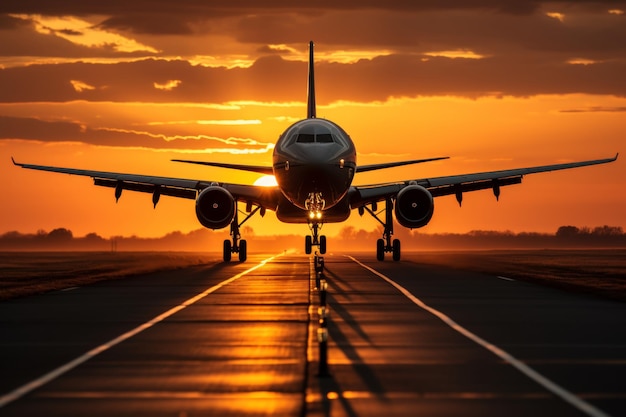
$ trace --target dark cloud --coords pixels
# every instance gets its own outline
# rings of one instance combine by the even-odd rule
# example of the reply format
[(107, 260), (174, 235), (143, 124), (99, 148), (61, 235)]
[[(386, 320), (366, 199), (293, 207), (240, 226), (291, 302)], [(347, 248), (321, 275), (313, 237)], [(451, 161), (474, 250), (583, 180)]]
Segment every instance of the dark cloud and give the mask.
[[(0, 13), (33, 13), (55, 15), (80, 15), (93, 14), (108, 15), (130, 13), (134, 14), (155, 12), (160, 13), (210, 16), (217, 13), (247, 13), (251, 11), (284, 10), (294, 10), (294, 3), (290, 0), (282, 0), (264, 1), (261, 6), (257, 0), (228, 0), (204, 2), (193, 0), (179, 0), (175, 2), (164, 0), (159, 1), (149, 0), (136, 0), (131, 2), (124, 0), (109, 0), (105, 2), (87, 2), (80, 0), (68, 0), (61, 2), (51, 2), (47, 0), (9, 0), (0, 4)], [(314, 2), (302, 2), (297, 5), (297, 9), (340, 10), (373, 9), (402, 10), (406, 11), (468, 9), (491, 9), (511, 13), (529, 13), (537, 9), (544, 1), (534, 0), (391, 0), (384, 2), (376, 0), (318, 0)], [(573, 3), (599, 3), (593, 0), (583, 1), (557, 1), (549, 2), (562, 4)], [(614, 3), (609, 0), (600, 3)]]
[(257, 0), (229, 0), (200, 2), (196, 0), (162, 1), (146, 0), (127, 1), (118, 0), (96, 1), (71, 0), (59, 2), (44, 0), (9, 0), (0, 3), (0, 13), (18, 13), (52, 15), (56, 16), (65, 15), (83, 16), (88, 15), (100, 15), (110, 17), (103, 23), (103, 27), (120, 30), (128, 30), (138, 33), (165, 34), (186, 34), (190, 33), (193, 22), (229, 16), (245, 17), (252, 14), (262, 16), (276, 14), (306, 15), (347, 11), (351, 12), (369, 10), (409, 13), (464, 10), (492, 11), (500, 14), (513, 15), (530, 15), (540, 10), (546, 4), (558, 8), (570, 7), (607, 9), (624, 3), (622, 1), (604, 0), (577, 1), (573, 0), (548, 1), (532, 0), (397, 0), (382, 2), (375, 0), (320, 0), (312, 2), (299, 2), (296, 7), (291, 0), (276, 0), (263, 2), (261, 6)]
[(29, 24), (28, 22), (22, 19), (14, 17), (8, 15), (4, 15), (0, 14), (0, 30), (13, 30), (18, 29)]
[(43, 142), (79, 142), (94, 145), (104, 146), (137, 147), (153, 149), (182, 149), (201, 150), (221, 148), (243, 148), (248, 149), (255, 148), (261, 150), (266, 148), (266, 144), (244, 139), (238, 140), (230, 137), (227, 145), (225, 140), (204, 136), (197, 136), (186, 138), (166, 138), (160, 134), (108, 128), (93, 128), (77, 122), (58, 120), (43, 120), (36, 118), (27, 118), (0, 116), (0, 140), (9, 139), (29, 140)]
[[(111, 45), (102, 45), (98, 47), (90, 47), (76, 44), (54, 34), (46, 34), (35, 31), (33, 22), (27, 19), (12, 19), (11, 30), (0, 31), (0, 57), (44, 57), (85, 58), (142, 57), (151, 54), (144, 51), (130, 52), (122, 52), (114, 50)], [(78, 36), (80, 32), (68, 29), (55, 32)], [(0, 28), (2, 24), (2, 18), (0, 14)]]
[(63, 29), (65, 30), (59, 30), (55, 32), (61, 33), (65, 35), (74, 36), (79, 36), (83, 35), (83, 33), (75, 30), (67, 29)]
[[(386, 49), (390, 55), (362, 61), (352, 65), (317, 62), (320, 100), (327, 103), (337, 100), (383, 100), (388, 97), (446, 94), (473, 97), (495, 94), (522, 96), (556, 93), (585, 93), (624, 96), (626, 87), (621, 81), (626, 58), (626, 27), (623, 16), (608, 15), (607, 9), (626, 6), (625, 1), (559, 1), (555, 2), (475, 0), (439, 1), (392, 1), (381, 5), (374, 1), (313, 2), (294, 8), (291, 1), (265, 2), (261, 11), (253, 0), (220, 2), (170, 1), (51, 2), (26, 0), (0, 3), (0, 11), (53, 14), (95, 14), (108, 16), (99, 24), (100, 28), (142, 34), (137, 41), (163, 51), (163, 56), (227, 55), (257, 57), (253, 67), (228, 69), (195, 66), (184, 60), (145, 59), (134, 62), (105, 65), (82, 63), (32, 66), (0, 69), (0, 102), (93, 100), (98, 101), (197, 102), (221, 102), (237, 100), (300, 100), (306, 73), (305, 64), (279, 59), (292, 48), (299, 49), (304, 57), (307, 41), (314, 38), (320, 51)], [(80, 46), (58, 36), (36, 32), (31, 21), (4, 17), (0, 25), (11, 29), (0, 32), (0, 57), (59, 57), (64, 59), (160, 56), (142, 51), (122, 53), (109, 44), (92, 47)], [(486, 57), (480, 60), (436, 58), (424, 59), (427, 52), (465, 49)], [(216, 38), (232, 40), (241, 50), (225, 51), (226, 47), (207, 45)], [(180, 85), (170, 91), (158, 91), (153, 83), (180, 79)], [(547, 10), (560, 10), (566, 15), (565, 22), (544, 15)], [(74, 79), (95, 88), (77, 92), (71, 84)], [(570, 65), (565, 62), (577, 58), (595, 61), (594, 65)], [(585, 12), (603, 6), (602, 13)], [(287, 44), (286, 48), (278, 49), (271, 44)]]
[(124, 15), (111, 17), (105, 20), (97, 26), (103, 29), (123, 30), (141, 34), (184, 35), (188, 35), (193, 33), (192, 27), (190, 19), (177, 19), (167, 14), (157, 14), (153, 13), (147, 14), (140, 14)]
[(338, 12), (309, 17), (305, 19), (289, 18), (279, 15), (248, 16), (241, 18), (231, 34), (240, 41), (250, 43), (304, 45), (308, 39), (313, 39), (321, 48), (340, 49), (376, 48), (408, 53), (413, 52), (427, 52), (435, 50), (466, 49), (482, 54), (510, 56), (542, 52), (557, 53), (556, 58), (564, 57), (612, 58), (616, 55), (626, 56), (626, 28), (621, 17), (607, 14), (575, 16), (575, 23), (567, 24), (541, 14), (523, 17), (507, 15), (496, 16), (492, 13), (459, 10), (445, 13), (396, 13), (385, 11)]
[[(17, 67), (0, 70), (0, 102), (59, 102), (79, 100), (98, 101), (177, 102), (220, 103), (241, 100), (282, 101), (303, 101), (307, 70), (305, 63), (284, 60), (278, 56), (267, 56), (257, 60), (251, 68), (212, 68), (192, 65), (185, 61), (148, 60), (114, 64), (95, 64), (79, 63)], [(542, 61), (493, 57), (484, 59), (455, 59), (432, 57), (425, 60), (421, 55), (400, 55), (396, 54), (350, 64), (329, 63), (319, 62), (316, 67), (318, 102), (325, 104), (339, 100), (368, 101), (384, 100), (390, 97), (407, 97), (441, 95), (476, 97), (498, 94), (516, 96), (580, 93), (626, 96), (626, 84), (621, 82), (626, 71), (626, 61), (612, 61), (590, 65), (573, 65), (562, 62), (546, 63)], [(165, 80), (180, 80), (180, 85), (168, 91), (156, 89), (153, 84)], [(78, 91), (73, 86), (71, 80), (79, 81), (94, 88)]]

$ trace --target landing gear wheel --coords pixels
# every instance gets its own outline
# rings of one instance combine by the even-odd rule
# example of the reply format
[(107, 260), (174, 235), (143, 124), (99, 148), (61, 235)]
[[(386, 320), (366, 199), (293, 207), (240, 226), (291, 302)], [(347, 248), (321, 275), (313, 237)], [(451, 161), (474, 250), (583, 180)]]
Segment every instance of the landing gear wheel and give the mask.
[(325, 235), (321, 235), (319, 239), (320, 239), (319, 246), (320, 254), (325, 254), (326, 252), (326, 237)]
[(392, 257), (393, 261), (399, 261), (401, 256), (401, 247), (400, 240), (396, 239), (393, 240)]
[(224, 262), (229, 262), (231, 261), (232, 253), (231, 251), (232, 247), (230, 240), (224, 240), (223, 245), (223, 258)]
[(305, 239), (305, 250), (306, 254), (311, 254), (312, 252), (312, 237), (310, 236), (306, 236)]
[(377, 242), (376, 254), (378, 262), (379, 261), (384, 261), (385, 243), (383, 239), (378, 239)]
[(240, 240), (239, 245), (239, 261), (241, 262), (245, 262), (247, 259), (247, 241), (245, 240)]

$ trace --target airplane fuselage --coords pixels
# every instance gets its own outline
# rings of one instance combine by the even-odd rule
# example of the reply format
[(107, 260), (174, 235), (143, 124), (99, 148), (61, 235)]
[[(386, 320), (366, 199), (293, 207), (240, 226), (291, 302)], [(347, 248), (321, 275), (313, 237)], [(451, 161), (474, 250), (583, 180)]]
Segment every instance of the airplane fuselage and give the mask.
[[(340, 126), (326, 119), (311, 118), (295, 122), (280, 136), (275, 146), (273, 156), (273, 171), (279, 187), (285, 198), (296, 207), (300, 221), (327, 221), (323, 214), (333, 212), (332, 208), (342, 201), (351, 185), (356, 169), (356, 149), (350, 137)], [(306, 214), (306, 218), (302, 218), (302, 214)]]

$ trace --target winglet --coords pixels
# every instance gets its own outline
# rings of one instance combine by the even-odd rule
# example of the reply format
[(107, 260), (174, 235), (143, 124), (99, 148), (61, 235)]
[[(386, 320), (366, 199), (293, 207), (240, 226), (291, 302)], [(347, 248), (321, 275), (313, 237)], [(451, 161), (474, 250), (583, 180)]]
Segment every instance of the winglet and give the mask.
[(316, 118), (316, 111), (315, 88), (314, 65), (314, 42), (310, 40), (309, 47), (309, 67), (308, 90), (307, 113), (307, 119)]
[(17, 163), (16, 163), (13, 157), (11, 156), (12, 163), (17, 166), (21, 165)]

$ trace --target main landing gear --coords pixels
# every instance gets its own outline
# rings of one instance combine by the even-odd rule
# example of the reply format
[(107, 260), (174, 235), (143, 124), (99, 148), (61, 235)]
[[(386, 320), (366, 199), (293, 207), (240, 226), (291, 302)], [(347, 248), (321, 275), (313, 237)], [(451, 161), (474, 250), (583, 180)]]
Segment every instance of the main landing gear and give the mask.
[(326, 236), (318, 233), (322, 226), (322, 224), (318, 223), (309, 223), (309, 227), (311, 231), (311, 235), (305, 236), (305, 250), (306, 254), (312, 254), (312, 246), (318, 246), (320, 254), (326, 254)]
[(393, 231), (393, 218), (392, 214), (393, 208), (393, 202), (391, 198), (387, 198), (385, 202), (385, 219), (384, 223), (379, 217), (377, 212), (376, 214), (377, 207), (376, 203), (372, 203), (372, 208), (365, 206), (361, 208), (365, 210), (359, 209), (359, 213), (363, 215), (363, 211), (367, 211), (371, 215), (384, 226), (383, 238), (377, 240), (376, 253), (377, 258), (379, 261), (383, 261), (385, 257), (385, 253), (392, 253), (392, 259), (395, 261), (399, 261), (401, 256), (401, 244), (399, 239), (392, 239)]
[(251, 205), (248, 203), (247, 210), (248, 214), (240, 224), (238, 220), (239, 212), (237, 206), (237, 202), (235, 202), (235, 214), (230, 226), (230, 235), (232, 236), (232, 240), (224, 240), (223, 245), (223, 258), (224, 262), (230, 262), (232, 258), (232, 253), (238, 253), (239, 261), (244, 263), (247, 259), (247, 242), (245, 239), (241, 239), (240, 231), (240, 227), (250, 218), (260, 210), (262, 217), (265, 213), (265, 211), (262, 207), (258, 206), (253, 210), (251, 212)]

